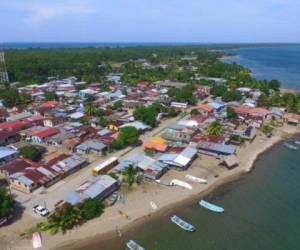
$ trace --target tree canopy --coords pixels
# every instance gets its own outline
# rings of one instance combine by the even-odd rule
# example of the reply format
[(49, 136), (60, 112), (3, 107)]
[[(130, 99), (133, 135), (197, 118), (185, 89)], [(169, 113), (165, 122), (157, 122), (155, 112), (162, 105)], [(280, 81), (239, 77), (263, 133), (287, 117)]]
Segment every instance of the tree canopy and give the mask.
[(27, 145), (21, 148), (20, 149), (20, 154), (24, 157), (30, 159), (34, 161), (39, 161), (41, 159), (42, 155), (45, 152), (45, 148), (38, 146), (31, 145)]
[(13, 207), (15, 203), (12, 197), (8, 192), (7, 188), (3, 187), (0, 187), (0, 219), (7, 216), (12, 212), (13, 208)]

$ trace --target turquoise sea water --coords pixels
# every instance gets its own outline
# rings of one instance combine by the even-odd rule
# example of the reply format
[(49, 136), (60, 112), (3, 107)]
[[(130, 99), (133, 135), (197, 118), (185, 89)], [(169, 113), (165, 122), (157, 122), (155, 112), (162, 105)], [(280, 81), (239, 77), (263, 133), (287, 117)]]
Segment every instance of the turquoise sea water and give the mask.
[[(134, 239), (149, 250), (197, 250), (201, 249), (210, 250), (293, 250), (300, 249), (300, 163), (300, 151), (292, 151), (283, 146), (283, 143), (279, 143), (259, 158), (255, 164), (255, 170), (238, 181), (223, 186), (210, 195), (206, 197), (209, 201), (221, 205), (225, 208), (225, 214), (215, 214), (199, 206), (196, 201), (181, 208), (165, 213), (162, 218), (156, 219), (145, 225), (136, 228), (127, 233), (123, 237), (103, 242), (95, 240), (90, 243), (78, 248), (74, 246), (68, 249), (111, 250), (125, 249), (125, 242), (129, 239)], [(197, 229), (194, 233), (185, 232), (170, 222), (169, 217), (173, 212), (195, 225)]]
[(238, 55), (237, 57), (221, 59), (224, 61), (230, 63), (235, 62), (251, 69), (254, 77), (261, 79), (269, 79), (267, 80), (277, 79), (281, 81), (283, 87), (291, 88), (300, 90), (300, 46), (293, 45), (295, 46), (277, 47), (245, 48), (226, 50), (225, 51), (234, 53)]

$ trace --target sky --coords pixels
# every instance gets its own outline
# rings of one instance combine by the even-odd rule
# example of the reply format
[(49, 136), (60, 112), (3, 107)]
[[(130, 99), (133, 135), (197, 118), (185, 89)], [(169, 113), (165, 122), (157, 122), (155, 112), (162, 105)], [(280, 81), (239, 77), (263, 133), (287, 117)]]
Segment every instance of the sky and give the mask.
[(300, 42), (300, 22), (298, 18), (300, 11), (300, 0), (0, 0), (0, 42), (7, 42), (194, 42), (198, 43), (265, 42)]

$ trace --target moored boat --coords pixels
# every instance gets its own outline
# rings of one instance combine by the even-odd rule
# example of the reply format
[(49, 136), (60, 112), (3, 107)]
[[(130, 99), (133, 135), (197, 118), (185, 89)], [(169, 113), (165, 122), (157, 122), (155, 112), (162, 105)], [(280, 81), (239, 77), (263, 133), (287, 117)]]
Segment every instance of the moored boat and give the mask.
[(207, 180), (205, 179), (200, 178), (189, 174), (188, 174), (185, 176), (186, 178), (187, 179), (194, 182), (203, 184), (207, 184)]
[(296, 140), (294, 143), (298, 145), (300, 145), (300, 141)]
[(129, 240), (126, 244), (127, 247), (131, 250), (145, 250), (145, 248), (144, 248), (138, 244), (134, 241), (133, 240)]
[(162, 185), (169, 186), (173, 186), (173, 185), (170, 180), (166, 180), (158, 179), (160, 180), (156, 180), (156, 182)]
[(204, 200), (200, 200), (202, 201), (199, 201), (199, 205), (208, 209), (214, 212), (221, 213), (225, 212), (224, 211), (224, 208), (221, 207), (208, 202)]
[(283, 144), (288, 148), (293, 150), (297, 150), (298, 148), (298, 147), (286, 142), (286, 143)]
[(183, 220), (179, 217), (176, 215), (172, 215), (170, 218), (172, 222), (184, 230), (192, 232), (196, 230), (196, 228), (194, 226)]
[(192, 190), (192, 186), (189, 184), (180, 180), (174, 179), (171, 181), (172, 186), (173, 185), (174, 185), (182, 187), (187, 189)]
[(32, 245), (34, 249), (40, 248), (42, 247), (42, 243), (41, 236), (39, 232), (34, 232), (32, 235)]
[(114, 205), (114, 204), (119, 198), (119, 193), (117, 192), (112, 193), (107, 199), (107, 203), (109, 207), (110, 206)]

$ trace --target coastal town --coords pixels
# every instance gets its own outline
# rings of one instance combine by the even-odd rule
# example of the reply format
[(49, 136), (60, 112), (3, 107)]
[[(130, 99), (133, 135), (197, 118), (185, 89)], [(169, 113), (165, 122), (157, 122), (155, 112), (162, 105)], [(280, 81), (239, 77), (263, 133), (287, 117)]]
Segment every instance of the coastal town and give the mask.
[[(132, 222), (189, 198), (203, 195), (224, 182), (250, 170), (257, 156), (278, 141), (297, 131), (300, 119), (297, 95), (281, 88), (277, 80), (254, 82), (247, 69), (237, 67), (239, 80), (235, 74), (237, 69), (224, 70), (228, 75), (199, 74), (212, 62), (203, 62), (200, 55), (189, 53), (169, 60), (152, 62), (144, 57), (116, 63), (104, 75), (100, 82), (81, 79), (75, 76), (61, 77), (48, 76), (47, 81), (36, 84), (14, 85), (0, 91), (8, 93), (0, 95), (0, 158), (1, 194), (11, 204), (10, 208), (1, 210), (0, 226), (0, 237), (4, 246), (31, 250), (31, 234), (38, 231), (42, 236), (45, 249), (50, 249), (65, 241), (110, 232), (116, 235), (122, 235), (122, 230)], [(184, 77), (171, 77), (165, 74), (160, 78), (158, 73), (167, 71), (174, 66)], [(297, 150), (300, 141), (284, 143), (289, 150)], [(140, 78), (134, 76), (135, 72), (157, 72), (155, 78), (143, 73)], [(246, 74), (250, 79), (241, 80)], [(203, 70), (199, 73), (197, 67)]]

